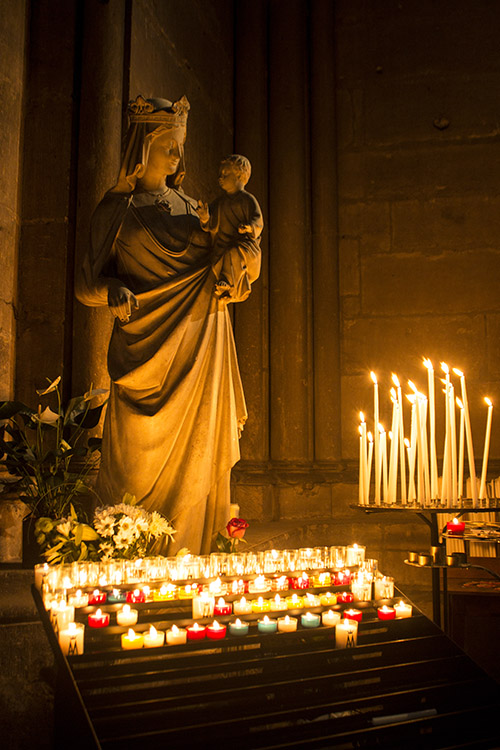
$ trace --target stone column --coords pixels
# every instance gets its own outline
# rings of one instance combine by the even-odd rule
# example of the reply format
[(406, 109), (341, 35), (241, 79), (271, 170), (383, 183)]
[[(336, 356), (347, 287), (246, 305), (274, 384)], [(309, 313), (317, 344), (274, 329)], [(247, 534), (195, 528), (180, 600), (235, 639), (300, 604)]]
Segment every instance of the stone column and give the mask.
[(312, 405), (310, 277), (310, 236), (308, 194), (309, 161), (308, 156), (307, 69), (307, 5), (300, 0), (291, 0), (286, 3), (270, 3), (269, 118), (269, 241), (270, 270), (269, 299), (270, 321), (270, 435), (271, 458), (276, 461), (302, 462), (312, 459)]
[(2, 197), (0, 201), (0, 262), (2, 270), (0, 274), (0, 400), (12, 399), (14, 395), (15, 349), (15, 314), (19, 225), (20, 221), (19, 208), (19, 190), (21, 133), (25, 48), (26, 3), (18, 0), (7, 0), (2, 7), (3, 22), (0, 28), (0, 72), (2, 99), (2, 116), (0, 122), (0, 181), (2, 188)]
[(267, 106), (267, 3), (262, 0), (240, 0), (235, 6), (235, 79), (234, 126), (235, 136), (234, 151), (248, 157), (252, 165), (252, 176), (247, 189), (256, 196), (261, 206), (266, 226), (261, 240), (262, 264), (260, 279), (254, 283), (251, 295), (244, 303), (234, 305), (234, 328), (238, 354), (238, 360), (244, 386), (249, 418), (241, 440), (241, 450), (243, 462), (261, 462), (267, 460), (269, 455), (269, 364), (268, 327), (269, 323), (268, 290), (269, 257), (268, 252), (268, 181)]
[[(111, 0), (107, 4), (96, 0), (86, 0), (84, 8), (81, 96), (79, 139), (76, 233), (76, 264), (81, 263), (81, 258), (87, 247), (91, 215), (102, 196), (115, 182), (119, 169), (122, 127), (126, 12), (126, 0)], [(112, 326), (112, 317), (107, 309), (85, 307), (75, 300), (73, 338), (73, 393), (82, 393), (91, 383), (96, 387), (107, 387), (109, 380), (106, 365), (106, 353)]]
[(340, 345), (337, 203), (337, 181), (335, 48), (334, 39), (335, 5), (331, 0), (315, 0), (310, 6), (310, 101), (312, 198), (311, 202), (313, 301), (312, 305), (314, 353), (314, 457), (319, 463), (341, 458)]

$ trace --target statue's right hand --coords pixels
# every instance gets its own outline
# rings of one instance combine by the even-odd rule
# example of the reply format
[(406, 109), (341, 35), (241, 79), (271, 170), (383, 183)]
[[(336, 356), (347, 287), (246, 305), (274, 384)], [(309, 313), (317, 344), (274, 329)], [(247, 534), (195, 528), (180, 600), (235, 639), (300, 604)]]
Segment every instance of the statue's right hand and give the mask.
[(119, 285), (110, 285), (108, 292), (108, 305), (113, 315), (118, 318), (121, 323), (125, 323), (129, 320), (132, 310), (139, 308), (139, 302), (136, 296), (126, 287)]

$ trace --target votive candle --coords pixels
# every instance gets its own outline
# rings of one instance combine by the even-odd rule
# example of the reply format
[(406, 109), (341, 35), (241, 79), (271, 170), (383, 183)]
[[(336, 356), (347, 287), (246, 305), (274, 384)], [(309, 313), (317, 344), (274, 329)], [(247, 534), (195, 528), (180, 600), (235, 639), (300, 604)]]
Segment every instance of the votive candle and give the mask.
[(314, 613), (308, 612), (301, 615), (301, 623), (302, 627), (309, 628), (314, 628), (319, 627), (321, 620), (320, 615)]
[(127, 631), (129, 632), (121, 634), (121, 643), (122, 649), (127, 650), (142, 648), (144, 645), (144, 636), (140, 633), (136, 633), (132, 628)]
[(235, 619), (237, 621), (229, 623), (229, 634), (232, 636), (244, 636), (248, 634), (249, 628), (249, 623), (239, 620), (241, 619)]
[(195, 622), (193, 625), (187, 628), (187, 640), (203, 640), (206, 636), (206, 627)]
[(129, 604), (124, 604), (121, 610), (117, 611), (116, 616), (117, 624), (121, 626), (129, 627), (136, 624), (138, 619), (138, 610), (131, 608)]
[(165, 631), (159, 631), (151, 624), (149, 631), (144, 634), (144, 648), (153, 648), (160, 647), (164, 645), (165, 637)]
[(358, 622), (350, 619), (345, 619), (336, 625), (335, 632), (335, 640), (336, 648), (352, 648), (356, 646), (357, 640)]
[(265, 634), (275, 633), (277, 630), (278, 624), (275, 619), (270, 619), (266, 614), (263, 619), (258, 620), (258, 632)]
[(323, 626), (328, 627), (335, 627), (341, 620), (341, 616), (339, 612), (331, 610), (326, 610), (328, 611), (323, 612), (321, 616)]
[(227, 629), (226, 625), (218, 623), (215, 619), (212, 624), (206, 626), (206, 635), (208, 639), (215, 640), (220, 640), (225, 638)]
[(181, 645), (186, 643), (187, 637), (187, 631), (183, 628), (179, 628), (174, 624), (171, 629), (166, 631), (166, 640), (168, 645)]
[(234, 615), (241, 615), (248, 614), (252, 612), (252, 602), (248, 600), (243, 596), (240, 600), (234, 601), (233, 605)]
[(94, 613), (88, 614), (88, 623), (89, 627), (96, 628), (100, 628), (105, 627), (109, 625), (110, 617), (108, 613), (103, 613), (100, 608)]
[(396, 619), (409, 618), (412, 616), (412, 605), (409, 604), (402, 601), (398, 602), (394, 606), (396, 617)]
[(362, 612), (363, 611), (352, 608), (343, 612), (343, 617), (347, 619), (354, 620), (358, 622), (361, 622), (362, 618)]
[(297, 618), (286, 615), (287, 616), (278, 619), (278, 632), (295, 632), (297, 629)]
[(381, 606), (377, 610), (378, 619), (383, 620), (392, 620), (396, 618), (396, 613), (395, 608), (385, 605)]
[(65, 629), (60, 630), (58, 636), (59, 644), (63, 654), (70, 656), (71, 655), (80, 655), (84, 653), (84, 624), (72, 622), (70, 622)]

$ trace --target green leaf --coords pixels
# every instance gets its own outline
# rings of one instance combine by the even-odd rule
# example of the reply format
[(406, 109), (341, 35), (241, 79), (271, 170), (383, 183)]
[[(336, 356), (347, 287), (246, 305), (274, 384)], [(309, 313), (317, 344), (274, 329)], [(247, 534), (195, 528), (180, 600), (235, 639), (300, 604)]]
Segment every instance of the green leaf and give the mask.
[(229, 553), (231, 550), (231, 540), (224, 536), (219, 532), (217, 536), (215, 541), (217, 547), (219, 551)]
[(86, 524), (82, 524), (83, 527), (82, 538), (85, 541), (93, 541), (99, 539), (99, 536), (95, 530), (90, 526)]
[(78, 548), (81, 545), (83, 536), (83, 523), (82, 525), (81, 523), (76, 526), (75, 531), (75, 544)]
[(127, 492), (123, 495), (122, 499), (122, 503), (124, 504), (131, 505), (133, 506), (137, 504), (137, 500), (135, 495), (133, 495)]
[(36, 410), (32, 409), (21, 402), (15, 401), (6, 401), (4, 402), (0, 402), (0, 419), (10, 419), (16, 415), (21, 414), (31, 417), (31, 415), (36, 413)]

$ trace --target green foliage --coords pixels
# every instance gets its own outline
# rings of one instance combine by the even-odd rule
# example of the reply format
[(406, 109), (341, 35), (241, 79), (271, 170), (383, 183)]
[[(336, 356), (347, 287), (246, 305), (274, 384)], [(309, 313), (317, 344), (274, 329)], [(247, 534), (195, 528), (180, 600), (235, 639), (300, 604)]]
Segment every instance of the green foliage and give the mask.
[(98, 461), (101, 442), (99, 438), (87, 439), (86, 431), (97, 427), (105, 402), (93, 405), (94, 400), (108, 391), (100, 389), (90, 389), (87, 393), (71, 399), (65, 408), (62, 404), (59, 377), (37, 394), (44, 399), (48, 397), (56, 401), (56, 412), (47, 406), (42, 412), (42, 404), (35, 410), (18, 401), (0, 402), (0, 420), (4, 421), (0, 428), (0, 464), (7, 470), (7, 474), (0, 478), (0, 491), (15, 489), (36, 518), (62, 519), (81, 494), (92, 491), (87, 482), (88, 475)]

